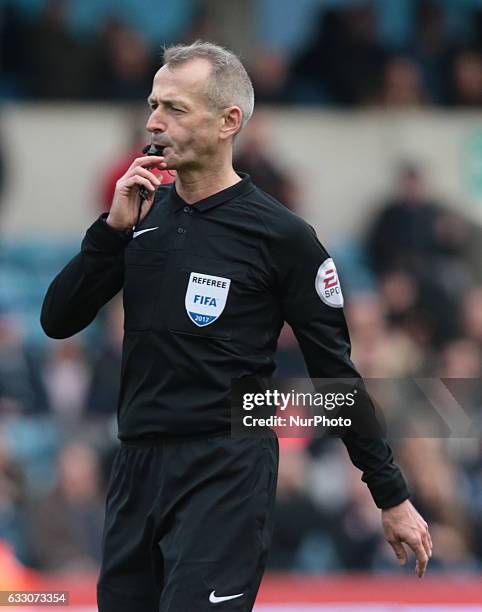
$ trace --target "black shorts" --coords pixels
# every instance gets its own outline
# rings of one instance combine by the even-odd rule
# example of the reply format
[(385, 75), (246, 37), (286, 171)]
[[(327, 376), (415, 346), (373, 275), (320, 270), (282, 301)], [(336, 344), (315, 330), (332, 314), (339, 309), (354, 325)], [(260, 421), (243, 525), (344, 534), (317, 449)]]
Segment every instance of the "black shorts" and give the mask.
[(264, 570), (272, 533), (278, 461), (278, 442), (276, 438), (251, 439), (214, 436), (204, 439), (153, 444), (123, 442), (114, 459), (107, 495), (105, 524), (102, 546), (102, 562), (97, 590), (99, 612), (206, 612), (220, 611), (247, 612), (252, 610)]

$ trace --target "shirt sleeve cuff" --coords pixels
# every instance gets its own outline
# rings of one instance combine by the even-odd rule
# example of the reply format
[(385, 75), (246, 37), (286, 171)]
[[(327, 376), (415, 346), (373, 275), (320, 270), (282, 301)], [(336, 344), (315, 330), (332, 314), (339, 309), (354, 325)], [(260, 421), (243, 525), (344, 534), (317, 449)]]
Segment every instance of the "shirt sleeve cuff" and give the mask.
[(376, 506), (381, 509), (386, 509), (398, 505), (410, 497), (410, 493), (402, 473), (398, 470), (398, 474), (389, 481), (372, 484), (367, 483)]
[(85, 236), (84, 241), (97, 250), (108, 253), (119, 253), (124, 249), (132, 238), (133, 230), (120, 231), (108, 225), (106, 221), (108, 213), (103, 213), (88, 229)]

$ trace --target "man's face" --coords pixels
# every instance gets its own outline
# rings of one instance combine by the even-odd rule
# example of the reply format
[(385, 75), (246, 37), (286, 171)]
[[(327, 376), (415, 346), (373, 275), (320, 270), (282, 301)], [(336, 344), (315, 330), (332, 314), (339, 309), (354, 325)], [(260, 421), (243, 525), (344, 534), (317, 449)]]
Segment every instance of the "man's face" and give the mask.
[(210, 74), (211, 68), (209, 62), (203, 59), (194, 59), (172, 69), (164, 66), (155, 74), (153, 88), (148, 100), (152, 111), (145, 128), (152, 134), (152, 143), (165, 146), (164, 155), (169, 168), (180, 170), (185, 169), (193, 169), (207, 166), (217, 152), (219, 141), (219, 132), (222, 122), (221, 113), (217, 113), (209, 108), (203, 92), (203, 87)]

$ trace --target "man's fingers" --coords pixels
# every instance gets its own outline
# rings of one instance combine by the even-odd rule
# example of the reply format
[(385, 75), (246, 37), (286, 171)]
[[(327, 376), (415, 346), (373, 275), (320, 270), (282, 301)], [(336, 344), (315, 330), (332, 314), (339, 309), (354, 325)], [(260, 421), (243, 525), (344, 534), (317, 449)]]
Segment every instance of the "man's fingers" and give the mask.
[(126, 173), (125, 178), (129, 178), (130, 175), (135, 176), (135, 175), (142, 176), (150, 181), (154, 185), (159, 186), (161, 183), (160, 179), (157, 175), (150, 171), (142, 167), (138, 167), (134, 169), (136, 170), (131, 170)]
[(432, 555), (433, 549), (433, 544), (430, 532), (427, 524), (426, 528), (426, 532), (428, 541), (430, 546), (431, 553)]
[(424, 574), (428, 563), (429, 557), (425, 551), (424, 547), (421, 542), (422, 541), (417, 541), (417, 543), (413, 542), (407, 542), (407, 543), (413, 551), (416, 557), (416, 574), (420, 579)]
[(405, 565), (407, 561), (407, 554), (405, 549), (403, 545), (400, 541), (396, 540), (392, 540), (394, 541), (389, 541), (389, 542), (393, 549), (399, 561), (400, 565)]
[(426, 533), (422, 535), (422, 542), (423, 546), (428, 558), (430, 559), (432, 555), (432, 547), (429, 534), (428, 531)]
[(147, 188), (147, 190), (152, 192), (156, 190), (156, 186), (151, 183), (148, 179), (139, 175), (135, 175), (128, 178), (123, 181), (126, 187), (131, 187), (135, 185), (139, 186), (143, 186)]
[(150, 156), (145, 156), (137, 158), (134, 160), (129, 168), (129, 170), (139, 167), (150, 166), (148, 167), (157, 166), (161, 166), (163, 163), (165, 166), (164, 157), (162, 156), (157, 156), (154, 155)]
[(423, 527), (422, 528), (422, 542), (424, 546), (426, 552), (429, 558), (432, 556), (433, 549), (433, 545), (431, 537), (429, 530), (428, 525), (425, 521), (422, 520)]
[(423, 563), (423, 562), (416, 561), (416, 566), (415, 570), (416, 574), (419, 578), (422, 578), (424, 575), (426, 570), (427, 564), (427, 562)]

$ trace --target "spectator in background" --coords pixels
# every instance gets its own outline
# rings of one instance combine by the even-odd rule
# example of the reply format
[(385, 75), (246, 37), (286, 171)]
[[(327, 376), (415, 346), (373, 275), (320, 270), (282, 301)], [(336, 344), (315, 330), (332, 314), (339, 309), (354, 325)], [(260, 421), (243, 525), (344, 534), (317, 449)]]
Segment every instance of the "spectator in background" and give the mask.
[(5, 190), (6, 182), (6, 166), (1, 128), (0, 125), (0, 215), (1, 217), (3, 206), (3, 195)]
[[(398, 456), (403, 467), (407, 472), (415, 505), (429, 519), (434, 535), (434, 567), (451, 569), (456, 566), (467, 569), (474, 568), (474, 557), (470, 547), (473, 542), (473, 526), (460, 487), (463, 477), (459, 467), (449, 459), (445, 440), (434, 438), (407, 437), (401, 441)], [(419, 469), (421, 465), (425, 466), (423, 470)]]
[(19, 324), (12, 312), (4, 306), (0, 304), (0, 413), (30, 414), (46, 412), (48, 408), (47, 398), (45, 388), (38, 372), (38, 365), (30, 352), (22, 341)]
[(371, 503), (364, 490), (363, 484), (354, 470), (347, 466), (346, 474), (347, 480), (347, 496), (346, 501), (334, 516), (332, 531), (340, 569), (344, 571), (362, 571), (373, 567), (377, 548), (382, 545), (383, 540), (378, 521), (378, 513)]
[(421, 73), (417, 64), (407, 57), (401, 56), (396, 56), (387, 61), (385, 66), (383, 82), (379, 102), (384, 106), (396, 109), (423, 106), (428, 102), (428, 98), (423, 88)]
[[(467, 474), (468, 503), (469, 511), (474, 525), (473, 532), (473, 549), (478, 557), (479, 567), (482, 563), (482, 440), (479, 438), (474, 445), (474, 451), (466, 461), (464, 466)], [(479, 415), (479, 426), (481, 425)]]
[(39, 498), (30, 499), (26, 511), (26, 522), (28, 530), (29, 556), (32, 566), (40, 570), (62, 572), (96, 572), (100, 558), (100, 547), (103, 518), (103, 504), (100, 489), (100, 475), (97, 455), (91, 448), (78, 442), (67, 444), (59, 453), (57, 468), (57, 483), (52, 491)]
[(73, 423), (79, 420), (84, 410), (91, 375), (89, 366), (82, 344), (78, 338), (73, 338), (50, 345), (50, 351), (46, 357), (43, 373), (43, 377), (48, 396), (51, 409), (64, 423)]
[(18, 559), (25, 555), (25, 526), (23, 520), (22, 509), (25, 492), (25, 485), (22, 471), (18, 465), (12, 460), (7, 449), (8, 446), (2, 432), (0, 432), (0, 541), (4, 540), (12, 546)]
[(235, 48), (246, 63), (250, 64), (252, 59), (259, 56), (259, 51), (256, 47), (256, 36), (264, 41), (265, 39), (260, 31), (260, 26), (258, 20), (259, 16), (257, 11), (258, 7), (254, 4), (245, 0), (230, 0), (226, 2), (219, 2), (219, 0), (200, 0), (191, 4), (195, 7), (191, 17), (191, 23), (178, 38), (185, 43), (191, 43), (198, 39), (205, 40), (216, 40), (218, 44), (228, 48)]
[(427, 92), (431, 101), (439, 103), (446, 103), (449, 92), (449, 77), (450, 67), (454, 50), (453, 45), (448, 35), (446, 19), (446, 15), (441, 4), (433, 0), (420, 0), (416, 3), (415, 32), (414, 38), (409, 46), (409, 55), (416, 63), (420, 69), (424, 88)]
[(298, 198), (296, 185), (293, 179), (270, 150), (268, 144), (270, 140), (266, 120), (262, 113), (258, 112), (252, 117), (240, 139), (240, 145), (234, 156), (234, 164), (237, 170), (250, 174), (252, 180), (265, 192), (282, 202), (292, 210), (296, 210)]
[(448, 343), (444, 346), (439, 358), (439, 368), (437, 373), (440, 378), (454, 378), (458, 379), (467, 378), (479, 379), (482, 373), (481, 347), (475, 341), (464, 338), (460, 338)]
[(472, 23), (474, 30), (474, 46), (478, 51), (482, 53), (482, 8), (476, 8), (472, 16)]
[(347, 315), (352, 343), (352, 359), (357, 363), (362, 376), (370, 378), (399, 378), (415, 375), (420, 372), (423, 362), (424, 354), (420, 347), (401, 329), (396, 327), (390, 328), (386, 322), (384, 304), (377, 294), (362, 294), (354, 296), (347, 304)]
[(295, 337), (292, 329), (289, 325), (285, 323), (280, 333), (278, 341), (276, 356), (276, 376), (281, 378), (286, 377), (299, 378), (308, 377), (304, 360), (297, 341)]
[[(268, 565), (271, 569), (280, 570), (301, 569), (303, 548), (311, 537), (321, 537), (323, 530), (328, 531), (328, 525), (321, 511), (306, 493), (307, 484), (306, 480), (309, 459), (305, 451), (307, 440), (300, 438), (286, 438), (280, 440), (280, 457), (277, 494), (274, 519), (275, 527)], [(319, 547), (319, 557), (326, 555), (326, 551)], [(329, 564), (333, 565), (333, 560), (328, 560)]]
[[(299, 86), (298, 83), (293, 84), (288, 81), (289, 77), (289, 59), (284, 51), (277, 49), (270, 49), (260, 48), (256, 54), (256, 58), (250, 71), (255, 89), (256, 93), (256, 100), (260, 103), (268, 103), (298, 102), (302, 103), (307, 100), (301, 95), (298, 99), (299, 94), (297, 90)], [(315, 102), (320, 102), (316, 96)]]
[(32, 76), (29, 72), (30, 52), (30, 34), (28, 26), (22, 16), (21, 9), (11, 0), (0, 5), (0, 98), (14, 98), (31, 93), (31, 82)]
[(476, 49), (469, 49), (460, 52), (456, 57), (453, 65), (452, 82), (451, 90), (452, 94), (450, 101), (453, 106), (475, 108), (473, 109), (482, 108), (482, 53)]
[(477, 343), (482, 350), (482, 287), (474, 287), (466, 293), (464, 297), (461, 312), (461, 327), (464, 334), (467, 338)]
[(400, 269), (395, 271), (386, 273), (381, 277), (379, 286), (380, 294), (386, 310), (387, 321), (391, 327), (399, 330), (414, 342), (424, 354), (428, 353), (433, 345), (436, 325), (433, 319), (433, 315), (423, 307), (419, 283), (413, 274)]
[[(454, 428), (459, 427), (456, 431), (448, 429), (448, 433), (453, 437), (481, 436), (482, 428), (482, 414), (480, 408), (482, 393), (482, 348), (477, 342), (463, 337), (458, 338), (445, 344), (434, 359), (434, 366), (432, 374), (441, 379), (464, 412), (464, 418), (458, 418)], [(470, 444), (476, 440), (471, 440), (466, 446), (467, 450), (471, 449)], [(461, 493), (465, 494), (464, 488)]]
[(420, 169), (414, 164), (405, 164), (399, 169), (395, 192), (384, 201), (370, 227), (367, 240), (367, 253), (370, 266), (379, 275), (398, 269), (403, 269), (413, 272), (418, 272), (437, 250), (436, 223), (441, 206), (436, 200), (427, 193), (427, 188)]
[[(308, 86), (313, 90), (318, 90), (320, 97), (319, 102), (326, 102), (349, 107), (373, 101), (380, 86), (387, 53), (377, 41), (375, 15), (371, 2), (360, 5), (340, 9), (322, 10), (318, 31), (312, 44), (294, 61), (292, 73), (295, 87), (299, 76), (303, 78), (303, 88)], [(295, 101), (302, 103), (302, 98)]]
[(92, 370), (92, 376), (86, 404), (87, 415), (93, 416), (114, 415), (119, 395), (122, 347), (124, 328), (124, 313), (121, 299), (116, 299), (107, 306), (104, 344), (98, 357), (93, 363)]
[[(344, 455), (341, 440), (330, 437), (326, 438), (315, 438), (311, 441), (309, 449), (312, 460), (311, 464), (306, 464), (304, 478), (308, 483), (307, 491), (314, 500), (322, 518), (324, 528), (330, 536), (323, 542), (319, 542), (316, 551), (320, 557), (320, 550), (329, 551), (330, 555), (325, 561), (332, 564), (321, 568), (319, 564), (311, 569), (354, 571), (371, 569), (374, 565), (377, 548), (384, 542), (378, 521), (378, 512), (371, 504), (356, 471)], [(314, 565), (316, 558), (313, 551), (310, 557)]]
[(96, 63), (94, 71), (94, 81), (92, 94), (96, 98), (118, 101), (137, 101), (147, 96), (150, 90), (153, 67), (153, 59), (145, 41), (141, 35), (113, 16), (104, 25), (94, 46), (96, 59)]
[(66, 17), (69, 1), (65, 0), (48, 0), (39, 19), (32, 23), (27, 41), (21, 44), (29, 44), (31, 52), (29, 57), (30, 75), (32, 83), (34, 96), (47, 99), (86, 99), (91, 91), (91, 82), (93, 63), (93, 59), (90, 47), (71, 33), (68, 26)]
[[(474, 276), (467, 263), (466, 245), (471, 231), (466, 220), (442, 206), (436, 199), (429, 195), (419, 167), (405, 164), (400, 170), (396, 193), (386, 201), (376, 216), (369, 230), (366, 245), (369, 264), (381, 281), (381, 289), (389, 307), (395, 308), (405, 321), (407, 313), (415, 314), (415, 319), (411, 318), (411, 324), (415, 323), (418, 332), (428, 333), (428, 342), (440, 343), (452, 339), (458, 332), (457, 315), (461, 297), (473, 282)], [(426, 323), (419, 324), (424, 318)]]

